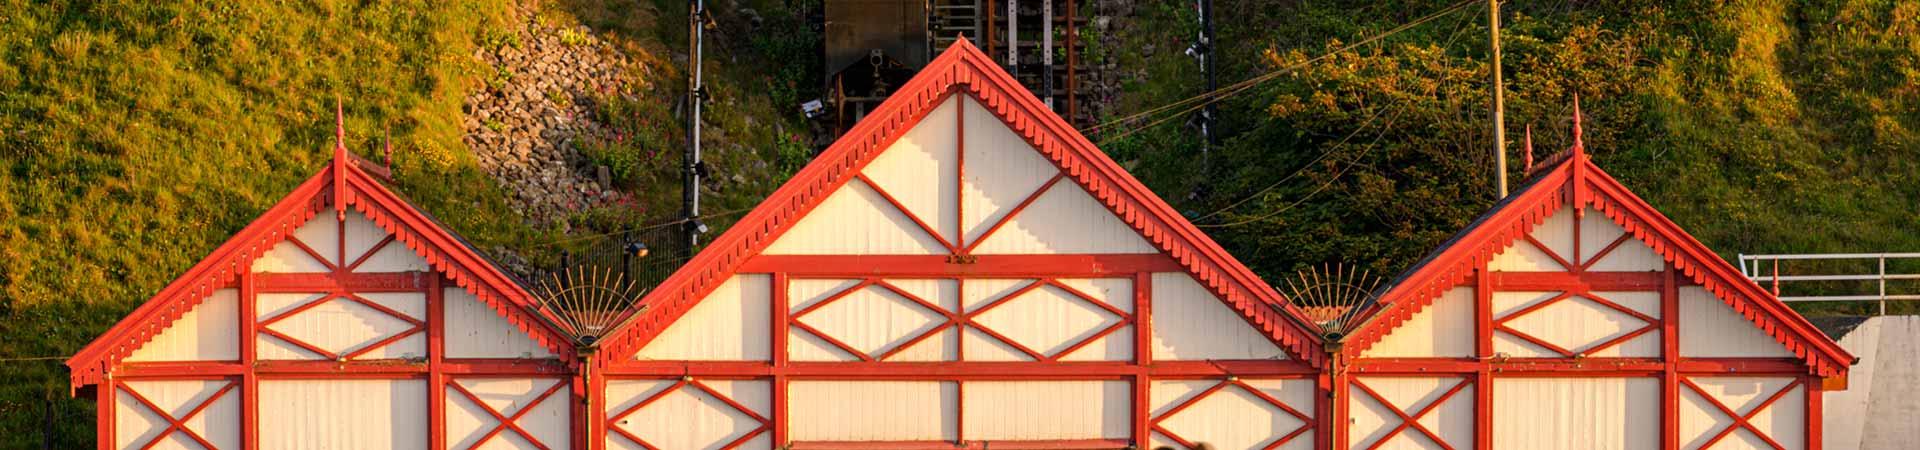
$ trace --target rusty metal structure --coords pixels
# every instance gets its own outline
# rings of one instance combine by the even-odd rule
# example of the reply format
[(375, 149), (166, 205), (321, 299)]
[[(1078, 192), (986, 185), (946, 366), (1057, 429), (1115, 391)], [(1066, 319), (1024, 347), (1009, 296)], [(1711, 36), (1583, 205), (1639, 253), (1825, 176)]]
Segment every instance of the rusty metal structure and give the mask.
[(1079, 63), (1086, 46), (1079, 34), (1089, 23), (1076, 1), (1034, 0), (1019, 1), (965, 0), (831, 0), (824, 5), (825, 31), (823, 38), (824, 102), (832, 108), (833, 133), (837, 135), (865, 116), (928, 63), (931, 55), (941, 52), (961, 37), (970, 39), (1054, 111), (1076, 125), (1088, 122), (1081, 104), (1082, 80), (1087, 70)]

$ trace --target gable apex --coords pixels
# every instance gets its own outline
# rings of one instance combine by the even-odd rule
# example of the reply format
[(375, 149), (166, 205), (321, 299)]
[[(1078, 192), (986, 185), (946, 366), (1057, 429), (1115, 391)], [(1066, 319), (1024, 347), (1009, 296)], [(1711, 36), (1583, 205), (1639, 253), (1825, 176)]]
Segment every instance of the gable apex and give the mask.
[(1593, 163), (1578, 141), (1572, 149), (1549, 158), (1551, 162), (1509, 196), (1390, 283), (1376, 304), (1370, 306), (1360, 324), (1348, 337), (1343, 349), (1348, 357), (1357, 357), (1452, 288), (1459, 285), (1516, 244), (1525, 245), (1531, 233), (1557, 211), (1570, 210), (1579, 221), (1591, 209), (1625, 230), (1627, 235), (1648, 247), (1678, 274), (1699, 286), (1807, 364), (1808, 373), (1823, 377), (1841, 376), (1857, 359), (1773, 295), (1759, 286)]
[(1048, 108), (965, 38), (958, 40), (779, 189), (643, 298), (628, 326), (601, 340), (601, 357), (617, 359), (632, 355), (714, 289), (839, 189), (857, 180), (866, 166), (949, 99), (962, 95), (994, 118), (1059, 170), (1062, 183), (1071, 182), (1158, 252), (1167, 256), (1269, 339), (1299, 360), (1318, 366), (1326, 359), (1315, 327), (1305, 321), (1294, 306), (1186, 220)]

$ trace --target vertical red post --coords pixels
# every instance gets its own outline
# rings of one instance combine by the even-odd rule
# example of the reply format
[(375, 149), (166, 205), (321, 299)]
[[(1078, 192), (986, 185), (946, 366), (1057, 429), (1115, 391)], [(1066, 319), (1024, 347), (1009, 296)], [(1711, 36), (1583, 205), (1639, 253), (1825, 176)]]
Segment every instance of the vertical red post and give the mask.
[(1474, 449), (1479, 450), (1491, 450), (1493, 446), (1493, 377), (1491, 371), (1491, 362), (1494, 355), (1493, 344), (1492, 315), (1493, 275), (1483, 268), (1476, 271), (1474, 289), (1475, 354), (1478, 360), (1474, 384)]
[(446, 448), (445, 415), (445, 396), (447, 379), (444, 374), (444, 293), (442, 287), (443, 276), (436, 273), (428, 278), (426, 297), (427, 301), (428, 329), (428, 375), (429, 449), (440, 450)]
[(1134, 303), (1133, 307), (1135, 319), (1134, 328), (1134, 344), (1135, 364), (1141, 368), (1141, 373), (1133, 378), (1133, 440), (1138, 448), (1146, 448), (1150, 441), (1150, 408), (1150, 379), (1144, 370), (1152, 364), (1151, 340), (1152, 336), (1151, 317), (1152, 273), (1140, 272), (1134, 275), (1133, 299)]
[(785, 273), (773, 273), (771, 277), (770, 286), (771, 292), (770, 355), (775, 372), (771, 380), (771, 431), (773, 447), (782, 448), (788, 444), (787, 395), (788, 379), (780, 369), (787, 366), (788, 355), (787, 348), (788, 330), (786, 326), (789, 320), (788, 280)]
[(1803, 384), (1806, 396), (1805, 412), (1804, 417), (1806, 422), (1805, 443), (1804, 448), (1808, 450), (1819, 450), (1823, 448), (1823, 393), (1824, 386), (1821, 378), (1814, 376), (1807, 376)]
[(113, 380), (113, 373), (109, 370), (105, 379), (100, 383), (96, 385), (96, 413), (98, 423), (96, 433), (97, 449), (102, 450), (114, 450), (117, 444), (114, 433), (115, 425), (114, 414), (116, 406), (116, 392), (117, 380)]
[(256, 311), (257, 293), (256, 279), (249, 268), (239, 275), (239, 291), (237, 299), (239, 342), (242, 387), (240, 393), (242, 402), (241, 423), (242, 444), (244, 448), (251, 449), (259, 448), (258, 429), (258, 378), (254, 369), (257, 358), (256, 347), (257, 315)]
[(1666, 263), (1661, 281), (1661, 328), (1663, 371), (1661, 381), (1662, 385), (1661, 402), (1661, 449), (1676, 450), (1680, 448), (1679, 438), (1678, 409), (1680, 390), (1677, 366), (1681, 359), (1678, 340), (1679, 302), (1677, 291), (1677, 277), (1672, 263)]

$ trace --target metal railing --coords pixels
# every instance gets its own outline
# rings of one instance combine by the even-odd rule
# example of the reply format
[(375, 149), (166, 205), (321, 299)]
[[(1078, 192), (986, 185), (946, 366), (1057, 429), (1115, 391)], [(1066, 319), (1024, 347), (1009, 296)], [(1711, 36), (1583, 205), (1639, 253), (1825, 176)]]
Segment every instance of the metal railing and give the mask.
[[(1920, 260), (1920, 253), (1842, 253), (1838, 254), (1786, 254), (1738, 255), (1742, 275), (1773, 290), (1780, 300), (1790, 302), (1878, 302), (1879, 313), (1885, 315), (1887, 301), (1920, 300), (1920, 294), (1904, 293), (1889, 293), (1888, 282), (1899, 280), (1920, 280), (1920, 273), (1888, 273), (1888, 260)], [(1843, 265), (1849, 260), (1856, 263), (1871, 262), (1873, 268), (1863, 273), (1789, 274), (1779, 268), (1782, 261), (1833, 261)], [(1853, 289), (1868, 288), (1872, 293), (1850, 293), (1811, 295), (1778, 295), (1782, 284), (1794, 282), (1867, 282), (1853, 286)]]

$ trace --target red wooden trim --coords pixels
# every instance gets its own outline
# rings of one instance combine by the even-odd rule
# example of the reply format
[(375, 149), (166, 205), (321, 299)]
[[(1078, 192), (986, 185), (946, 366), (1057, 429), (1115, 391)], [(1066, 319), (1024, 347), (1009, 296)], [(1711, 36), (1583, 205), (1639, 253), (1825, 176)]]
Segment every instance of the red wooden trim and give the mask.
[[(1733, 423), (1728, 426), (1698, 448), (1710, 448), (1722, 439), (1736, 431), (1743, 428), (1755, 436), (1760, 438), (1776, 450), (1785, 450), (1784, 446), (1777, 442), (1749, 421), (1795, 388), (1805, 384), (1805, 377), (1800, 377), (1770, 396), (1746, 414), (1742, 414), (1728, 407), (1696, 384), (1689, 378), (1682, 377), (1679, 381), (1729, 418)], [(1813, 414), (1806, 414), (1806, 419), (1810, 421), (1818, 419)]]
[[(113, 383), (115, 389), (125, 392), (148, 410), (169, 423), (168, 427), (139, 448), (143, 450), (147, 450), (164, 441), (175, 432), (183, 433), (205, 449), (217, 449), (197, 432), (186, 426), (186, 422), (191, 420), (227, 393), (239, 387), (239, 382), (228, 382), (212, 395), (198, 404), (181, 417), (177, 418), (171, 415), (167, 410), (156, 405), (142, 394), (128, 386), (123, 381), (117, 380)], [(111, 403), (101, 406), (107, 408), (116, 408), (118, 404)]]
[[(1576, 377), (1592, 376), (1608, 373), (1640, 373), (1656, 375), (1665, 371), (1668, 363), (1660, 358), (1591, 357), (1578, 359), (1546, 358), (1516, 358), (1490, 360), (1483, 362), (1468, 358), (1363, 358), (1354, 361), (1349, 368), (1356, 373), (1379, 374), (1415, 374), (1474, 373), (1483, 367), (1493, 370), (1497, 376), (1516, 376), (1530, 373)], [(1804, 374), (1804, 363), (1791, 358), (1704, 358), (1700, 359), (1681, 359), (1672, 363), (1675, 371), (1682, 374), (1719, 375), (1745, 374), (1775, 376), (1789, 376)]]
[[(1497, 356), (1493, 349), (1494, 330), (1492, 326), (1493, 308), (1491, 299), (1494, 291), (1494, 276), (1488, 276), (1485, 268), (1476, 269), (1474, 292), (1475, 354), (1479, 361), (1487, 361)], [(1488, 364), (1476, 364), (1474, 375), (1475, 398), (1473, 408), (1474, 439), (1473, 443), (1475, 450), (1493, 450), (1493, 378)]]
[[(520, 427), (517, 421), (543, 402), (569, 384), (565, 379), (555, 381), (552, 385), (521, 408), (510, 415), (506, 415), (488, 405), (476, 395), (459, 383), (458, 379), (448, 379), (444, 386), (435, 387), (436, 391), (450, 387), (496, 420), (495, 426), (488, 432), (469, 446), (468, 450), (477, 449), (497, 435), (504, 431), (510, 430), (521, 436), (526, 441), (543, 450), (552, 450), (548, 446), (541, 442), (530, 433)], [(441, 430), (437, 430), (444, 436), (444, 422)]]
[(973, 248), (968, 244), (966, 237), (968, 233), (965, 209), (966, 192), (965, 161), (966, 149), (965, 130), (966, 100), (962, 97), (955, 101), (956, 109), (956, 125), (955, 129), (956, 147), (956, 165), (955, 169), (956, 181), (955, 197), (957, 197), (955, 218), (957, 234), (954, 239), (958, 248), (965, 249)]
[(946, 255), (755, 255), (740, 266), (740, 273), (782, 272), (797, 278), (862, 278), (873, 277), (906, 278), (942, 277), (959, 278), (1091, 278), (1125, 276), (1138, 272), (1180, 272), (1184, 270), (1176, 261), (1162, 254), (1083, 254), (1079, 255), (974, 255), (973, 263), (955, 263)]
[[(1535, 239), (1530, 232), (1522, 235), (1524, 241), (1552, 259), (1557, 264), (1565, 270), (1569, 272), (1577, 272), (1579, 267), (1560, 255), (1559, 255), (1548, 246)], [(1574, 234), (1576, 241), (1578, 235), (1577, 222), (1576, 220)], [(1574, 244), (1574, 252), (1577, 258), (1578, 250), (1578, 242)]]
[(1043, 378), (1124, 380), (1137, 375), (1149, 375), (1157, 379), (1197, 379), (1227, 376), (1289, 378), (1315, 377), (1320, 372), (1300, 360), (1214, 360), (1210, 361), (1157, 361), (1148, 368), (1123, 361), (1011, 362), (790, 362), (784, 367), (775, 367), (765, 362), (749, 361), (641, 361), (605, 368), (601, 373), (616, 377), (667, 377), (689, 375), (709, 377), (755, 378), (781, 376), (812, 380), (978, 380)]
[(395, 272), (391, 273), (264, 273), (251, 274), (257, 279), (258, 288), (261, 292), (278, 293), (300, 293), (349, 292), (364, 293), (387, 292), (415, 292), (426, 288), (428, 281), (439, 276), (429, 272)]
[(292, 235), (288, 235), (285, 239), (286, 242), (293, 244), (311, 258), (318, 262), (329, 271), (337, 271), (338, 269), (335, 262), (330, 262), (328, 258), (324, 256), (309, 246), (303, 241)]
[(856, 173), (853, 177), (877, 193), (893, 207), (907, 217), (923, 231), (933, 238), (949, 251), (955, 253), (960, 253), (960, 249), (942, 235), (939, 231), (928, 224), (901, 203), (883, 188), (871, 180), (863, 173)]
[(458, 383), (445, 376), (445, 304), (444, 291), (441, 287), (441, 278), (436, 276), (427, 280), (426, 299), (427, 325), (427, 348), (429, 439), (429, 448), (436, 450), (449, 448), (449, 444), (446, 440), (446, 385)]
[[(256, 275), (249, 271), (241, 274), (239, 278), (239, 287), (237, 322), (239, 353), (239, 366), (250, 367), (257, 361), (257, 286)], [(259, 411), (258, 404), (259, 396), (257, 375), (251, 370), (241, 371), (241, 444), (244, 449), (260, 449), (258, 425)]]
[[(1667, 363), (1661, 376), (1662, 390), (1661, 436), (1662, 448), (1666, 450), (1680, 450), (1679, 433), (1679, 405), (1681, 393), (1679, 387), (1678, 363), (1683, 358), (1679, 351), (1678, 330), (1679, 319), (1677, 288), (1677, 279), (1672, 264), (1668, 262), (1665, 266), (1660, 296), (1661, 306), (1661, 319), (1662, 359)], [(1605, 256), (1594, 257), (1596, 261)]]
[(680, 378), (677, 382), (611, 417), (606, 423), (610, 429), (626, 439), (651, 449), (660, 448), (613, 424), (639, 410), (678, 390), (690, 387), (699, 391), (714, 399), (718, 400), (739, 412), (761, 423), (760, 426), (721, 447), (723, 449), (734, 449), (775, 427), (771, 420), (721, 393), (708, 387), (697, 378), (689, 376)]
[[(1623, 233), (1597, 253), (1590, 258), (1580, 263), (1580, 271), (1585, 272), (1598, 261), (1603, 259), (1623, 244), (1632, 240), (1633, 236), (1629, 233)], [(1576, 239), (1579, 234), (1577, 229), (1575, 233)]]
[[(790, 302), (789, 296), (790, 284), (786, 273), (773, 273), (771, 277), (770, 314), (770, 348), (771, 366), (782, 367), (788, 365), (789, 357), (788, 329)], [(784, 376), (775, 376), (770, 379), (772, 426), (772, 447), (781, 448), (788, 444), (788, 379)]]
[(363, 254), (358, 257), (350, 264), (344, 268), (344, 272), (353, 272), (361, 265), (396, 239), (396, 234), (389, 233)]
[[(1152, 274), (1147, 272), (1133, 273), (1133, 309), (1135, 318), (1134, 329), (1134, 364), (1145, 367), (1151, 367), (1154, 363), (1151, 344), (1152, 334), (1151, 322), (1152, 314)], [(1147, 374), (1133, 377), (1132, 410), (1131, 414), (1132, 432), (1132, 439), (1138, 448), (1145, 448), (1151, 441), (1151, 401), (1150, 388), (1152, 380)]]
[(1227, 387), (1234, 387), (1278, 408), (1300, 420), (1302, 424), (1286, 434), (1280, 436), (1261, 447), (1265, 450), (1270, 450), (1284, 445), (1298, 437), (1317, 428), (1315, 417), (1300, 412), (1291, 406), (1235, 378), (1227, 378), (1178, 404), (1156, 417), (1151, 418), (1150, 423), (1152, 432), (1156, 432), (1188, 448), (1197, 447), (1194, 443), (1163, 427), (1158, 424)]
[(96, 450), (118, 450), (117, 439), (115, 432), (117, 425), (115, 414), (117, 407), (117, 390), (118, 380), (109, 379), (107, 383), (95, 385), (95, 397), (97, 422), (96, 429)]
[(1378, 448), (1406, 429), (1411, 428), (1423, 434), (1431, 441), (1439, 445), (1446, 450), (1454, 450), (1454, 448), (1437, 434), (1419, 422), (1420, 419), (1447, 401), (1461, 390), (1472, 383), (1473, 379), (1463, 379), (1437, 398), (1410, 415), (1400, 406), (1393, 404), (1357, 378), (1353, 378), (1350, 383), (1400, 418), (1400, 424), (1372, 443), (1366, 450), (1372, 450)]
[(1824, 446), (1823, 425), (1824, 412), (1823, 407), (1823, 398), (1824, 386), (1814, 377), (1809, 376), (1802, 383), (1805, 388), (1805, 411), (1804, 418), (1806, 426), (1804, 448), (1808, 450), (1819, 450)]
[(1145, 447), (1135, 447), (1126, 439), (1081, 439), (1074, 440), (991, 440), (954, 442), (944, 441), (797, 441), (785, 448), (789, 450), (992, 450), (1121, 450)]
[(1065, 173), (1058, 173), (1015, 206), (1007, 211), (1005, 215), (988, 228), (965, 249), (965, 253), (972, 253), (981, 243), (986, 241), (999, 229), (1012, 220), (1065, 177)]

